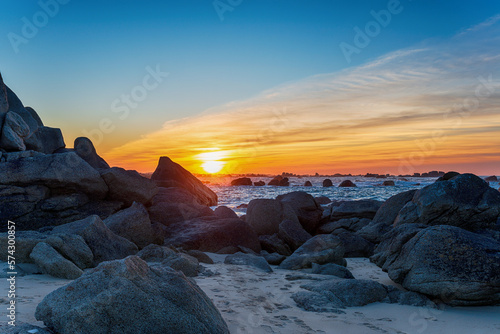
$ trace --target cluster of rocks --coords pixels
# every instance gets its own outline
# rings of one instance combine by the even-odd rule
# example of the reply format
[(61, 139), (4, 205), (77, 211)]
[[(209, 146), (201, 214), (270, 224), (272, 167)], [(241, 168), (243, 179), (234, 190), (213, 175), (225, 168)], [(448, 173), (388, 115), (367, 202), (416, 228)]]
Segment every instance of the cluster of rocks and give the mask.
[[(231, 186), (264, 186), (267, 184), (262, 180), (254, 182), (248, 177), (242, 177), (231, 181)], [(290, 185), (288, 177), (284, 177), (280, 175), (279, 175), (275, 177), (270, 181), (269, 181), (267, 185), (272, 186), (285, 186), (285, 187)]]
[[(446, 173), (435, 183), (421, 189), (400, 193), (383, 202), (374, 200), (334, 201), (324, 208), (311, 196), (304, 192), (294, 192), (271, 199), (256, 199), (249, 203), (245, 220), (257, 234), (262, 250), (261, 256), (283, 269), (298, 270), (320, 273), (335, 272), (338, 280), (353, 278), (340, 269), (345, 263), (344, 257), (368, 257), (385, 271), (393, 281), (400, 284), (407, 291), (404, 296), (392, 291), (390, 287), (379, 288), (376, 300), (405, 303), (411, 301), (415, 305), (432, 304), (429, 299), (453, 305), (495, 305), (500, 303), (500, 192), (490, 187), (487, 182), (472, 174)], [(351, 305), (332, 290), (321, 286), (316, 290), (302, 291), (294, 297), (298, 304), (309, 310), (336, 309)], [(366, 288), (370, 290), (374, 285), (366, 282)], [(364, 284), (351, 282), (337, 284)]]
[[(230, 240), (234, 235), (241, 238), (250, 228), (231, 211), (232, 215), (222, 208), (212, 211), (209, 207), (217, 205), (217, 195), (189, 172), (166, 157), (162, 157), (155, 172), (149, 180), (137, 172), (109, 166), (98, 154), (89, 138), (77, 138), (72, 149), (66, 148), (60, 129), (46, 128), (34, 109), (24, 106), (17, 96), (6, 86), (0, 76), (0, 219), (16, 223), (16, 262), (19, 273), (43, 273), (62, 278), (75, 280), (70, 284), (49, 294), (37, 308), (36, 318), (49, 327), (39, 332), (76, 333), (129, 332), (142, 333), (188, 332), (193, 333), (229, 333), (227, 327), (218, 310), (194, 282), (186, 278), (205, 272), (199, 262), (211, 262), (205, 254), (194, 250), (182, 252), (163, 246), (170, 225), (202, 217), (213, 222), (212, 229), (201, 223), (207, 234)], [(0, 234), (0, 247), (7, 249), (9, 234), (4, 232)], [(0, 260), (7, 261), (7, 253), (1, 253)], [(257, 238), (256, 244), (248, 245), (260, 251)], [(227, 245), (240, 244), (239, 239)], [(224, 233), (233, 229), (233, 236)], [(27, 330), (33, 326), (21, 325)], [(225, 225), (216, 223), (230, 221)]]

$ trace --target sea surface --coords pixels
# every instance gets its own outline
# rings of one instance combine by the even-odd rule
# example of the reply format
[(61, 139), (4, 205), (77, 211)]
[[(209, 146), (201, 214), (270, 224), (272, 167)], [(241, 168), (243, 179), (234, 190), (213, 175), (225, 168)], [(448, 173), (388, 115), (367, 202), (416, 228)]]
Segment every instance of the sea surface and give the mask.
[[(219, 206), (228, 206), (240, 215), (246, 213), (246, 208), (237, 208), (242, 204), (248, 204), (252, 199), (261, 198), (272, 199), (280, 195), (295, 191), (304, 191), (315, 197), (324, 196), (328, 197), (331, 201), (342, 200), (349, 200), (372, 199), (383, 201), (398, 193), (413, 189), (419, 189), (435, 182), (436, 178), (391, 178), (381, 179), (359, 176), (351, 177), (329, 177), (332, 181), (334, 186), (326, 188), (321, 185), (325, 177), (289, 177), (290, 183), (290, 187), (263, 186), (259, 187), (253, 186), (230, 186), (230, 182), (236, 177), (205, 178), (199, 177), (204, 183), (217, 193), (219, 200)], [(338, 185), (345, 180), (351, 180), (358, 186), (354, 188), (339, 188)], [(251, 177), (253, 182), (262, 180), (267, 183), (273, 178), (269, 177)], [(395, 186), (382, 186), (382, 182), (390, 180), (395, 181)], [(500, 188), (498, 182), (490, 182), (490, 186), (496, 189)], [(304, 187), (303, 185), (306, 181), (310, 181), (313, 187)]]

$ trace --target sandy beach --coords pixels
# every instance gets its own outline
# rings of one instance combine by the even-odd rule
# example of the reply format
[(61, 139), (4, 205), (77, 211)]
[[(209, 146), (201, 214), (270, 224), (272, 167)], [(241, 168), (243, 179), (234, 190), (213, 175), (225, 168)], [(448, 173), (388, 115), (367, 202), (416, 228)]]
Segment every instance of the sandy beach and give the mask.
[[(311, 281), (328, 279), (328, 276), (311, 274), (301, 271), (282, 270), (272, 265), (274, 273), (264, 273), (250, 266), (223, 264), (226, 255), (209, 254), (216, 264), (202, 264), (209, 270), (213, 272), (213, 276), (199, 276), (194, 279), (220, 311), (231, 333), (283, 333), (292, 334), (327, 333), (404, 333), (414, 334), (429, 333), (463, 333), (472, 334), (500, 332), (500, 307), (451, 307), (447, 306), (439, 309), (381, 303), (375, 303), (361, 307), (344, 308), (344, 314), (308, 312), (299, 308), (291, 298), (292, 293), (301, 290), (300, 285)], [(47, 294), (69, 283), (70, 280), (59, 279), (45, 275), (27, 275), (17, 278), (18, 299), (17, 320), (43, 327), (43, 323), (36, 321), (34, 314), (37, 305)], [(347, 267), (357, 279), (371, 279), (387, 285), (395, 285), (382, 270), (365, 258), (349, 258)], [(2, 297), (0, 301), (2, 308), (6, 307), (7, 299)], [(6, 280), (2, 279), (0, 289), (6, 290)], [(3, 317), (6, 310), (2, 310)]]

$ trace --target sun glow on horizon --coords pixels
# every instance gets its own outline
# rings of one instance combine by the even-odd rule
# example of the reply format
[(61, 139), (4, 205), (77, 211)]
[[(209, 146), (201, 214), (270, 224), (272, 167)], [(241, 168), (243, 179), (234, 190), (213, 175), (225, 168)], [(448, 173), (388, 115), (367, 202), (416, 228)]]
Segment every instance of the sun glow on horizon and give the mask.
[(208, 152), (202, 153), (196, 156), (197, 159), (203, 161), (201, 168), (206, 172), (210, 174), (214, 174), (219, 172), (223, 169), (227, 162), (222, 161), (226, 156), (225, 152), (219, 151), (214, 151), (212, 152)]

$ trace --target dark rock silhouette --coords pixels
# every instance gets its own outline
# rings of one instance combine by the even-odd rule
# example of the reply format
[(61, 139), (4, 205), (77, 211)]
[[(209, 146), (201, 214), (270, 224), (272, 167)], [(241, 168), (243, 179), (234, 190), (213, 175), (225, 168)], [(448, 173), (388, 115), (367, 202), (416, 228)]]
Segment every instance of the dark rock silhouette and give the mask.
[(151, 178), (151, 179), (155, 181), (159, 187), (177, 187), (185, 189), (196, 197), (200, 204), (204, 205), (213, 206), (217, 205), (217, 195), (210, 189), (188, 171), (178, 164), (174, 162), (168, 157), (161, 157), (157, 167)]
[(273, 186), (289, 186), (289, 179), (280, 175), (279, 175), (275, 177), (268, 183), (268, 185)]
[(231, 181), (231, 185), (234, 186), (252, 186), (253, 184), (252, 180), (249, 178), (245, 177), (243, 178), (239, 178)]
[(333, 185), (332, 180), (330, 179), (325, 179), (322, 184), (323, 184), (323, 187), (332, 187)]
[(348, 180), (346, 180), (342, 181), (339, 185), (339, 187), (357, 187), (352, 181)]
[(105, 160), (100, 157), (97, 153), (95, 148), (91, 140), (85, 137), (77, 137), (74, 142), (74, 151), (83, 159), (90, 165), (96, 169), (109, 169), (110, 167)]
[(280, 223), (285, 219), (296, 220), (294, 221), (299, 222), (298, 218), (292, 207), (285, 203), (283, 203), (277, 200), (269, 199), (254, 199), (249, 203), (245, 220), (255, 231), (259, 235), (271, 235), (278, 232)]
[(226, 218), (222, 219), (214, 216), (210, 217), (202, 217), (173, 224), (169, 226), (168, 234), (164, 244), (170, 244), (176, 247), (181, 247), (185, 249), (193, 249), (205, 252), (217, 252), (226, 247), (236, 247), (240, 246), (248, 248), (258, 253), (261, 249), (259, 240), (256, 233), (250, 226), (240, 219), (230, 218)]
[(497, 177), (493, 175), (494, 176), (490, 176), (486, 178), (485, 177), (485, 181), (492, 182), (498, 182), (498, 178)]
[(297, 191), (289, 193), (283, 195), (279, 195), (276, 199), (282, 203), (287, 205), (292, 208), (296, 215), (300, 223), (304, 229), (310, 233), (314, 232), (320, 221), (322, 216), (323, 210), (319, 204), (315, 200), (313, 196), (305, 192), (301, 191)]
[(108, 193), (107, 195), (108, 199), (122, 202), (129, 206), (134, 202), (138, 202), (146, 205), (149, 204), (158, 191), (158, 188), (155, 182), (140, 175), (137, 171), (131, 170), (127, 170), (117, 167), (105, 169), (99, 170), (102, 178), (106, 183), (108, 187)]

